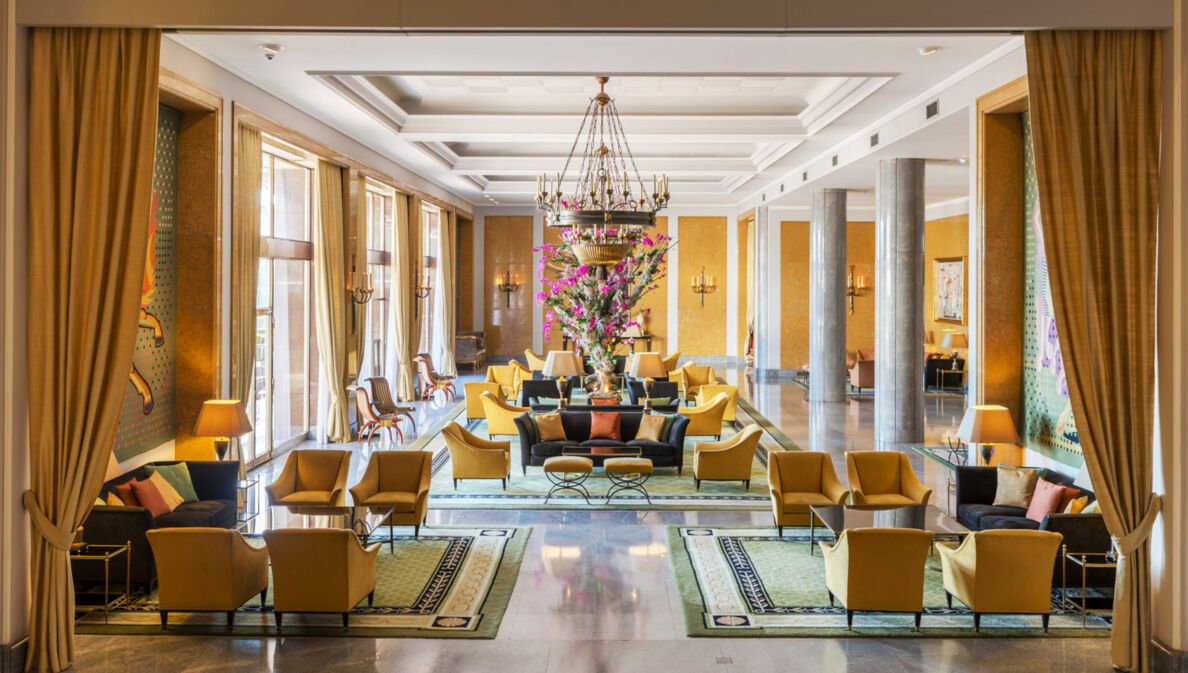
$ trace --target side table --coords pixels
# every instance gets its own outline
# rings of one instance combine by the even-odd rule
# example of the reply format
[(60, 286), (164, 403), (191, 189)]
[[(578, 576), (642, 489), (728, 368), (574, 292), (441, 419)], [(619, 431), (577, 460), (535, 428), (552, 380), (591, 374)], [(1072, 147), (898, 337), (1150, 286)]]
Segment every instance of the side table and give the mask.
[[(1112, 614), (1112, 596), (1108, 598), (1110, 607), (1089, 607), (1089, 600), (1086, 594), (1086, 571), (1091, 568), (1117, 568), (1116, 558), (1112, 552), (1070, 552), (1066, 545), (1061, 545), (1061, 552), (1062, 560), (1061, 571), (1062, 577), (1061, 606), (1079, 610), (1082, 615), (1082, 627), (1085, 628), (1088, 614)], [(1067, 580), (1067, 562), (1071, 562), (1081, 568), (1081, 590), (1079, 603), (1069, 598)]]
[[(101, 609), (104, 613), (104, 622), (107, 623), (109, 610), (129, 603), (131, 598), (130, 571), (131, 565), (130, 540), (123, 544), (84, 544), (69, 551), (69, 557), (72, 564), (85, 561), (102, 561), (104, 565), (104, 579), (102, 593), (96, 590), (78, 591), (75, 595), (75, 612), (87, 612)], [(110, 567), (113, 559), (121, 555), (125, 556), (125, 580), (122, 593), (112, 597), (110, 582)], [(95, 603), (101, 597), (101, 602)]]

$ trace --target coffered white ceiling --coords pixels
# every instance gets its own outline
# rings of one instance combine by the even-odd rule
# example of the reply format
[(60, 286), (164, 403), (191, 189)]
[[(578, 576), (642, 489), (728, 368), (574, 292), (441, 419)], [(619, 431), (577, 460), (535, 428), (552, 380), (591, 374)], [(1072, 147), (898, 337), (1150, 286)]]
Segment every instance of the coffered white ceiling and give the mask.
[[(1005, 35), (495, 35), (285, 34), (182, 32), (170, 38), (478, 205), (530, 203), (537, 173), (561, 171), (590, 98), (598, 90), (593, 75), (606, 75), (641, 174), (669, 173), (674, 205), (735, 205), (763, 185), (934, 86), (1009, 47), (1017, 38)], [(967, 127), (951, 124), (931, 134), (928, 150), (936, 160), (955, 159), (967, 146)], [(962, 166), (956, 172), (933, 185), (936, 199), (968, 183)], [(260, 44), (282, 44), (285, 48), (272, 60), (266, 60)], [(940, 47), (930, 55), (920, 55), (920, 47)]]

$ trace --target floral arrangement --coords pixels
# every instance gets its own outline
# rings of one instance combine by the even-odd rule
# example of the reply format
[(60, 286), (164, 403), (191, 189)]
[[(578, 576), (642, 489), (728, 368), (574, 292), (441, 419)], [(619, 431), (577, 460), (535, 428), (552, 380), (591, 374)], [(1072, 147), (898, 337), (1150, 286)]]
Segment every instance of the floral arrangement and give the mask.
[[(536, 303), (544, 308), (544, 330), (546, 341), (554, 323), (589, 357), (594, 368), (602, 376), (609, 377), (613, 372), (615, 339), (627, 329), (640, 323), (631, 318), (633, 308), (643, 296), (657, 287), (657, 281), (664, 277), (666, 256), (671, 240), (669, 236), (603, 228), (599, 229), (565, 229), (560, 246), (544, 245), (534, 249), (541, 254), (537, 273), (544, 289), (536, 294)], [(632, 246), (617, 264), (601, 266), (581, 264), (573, 247), (594, 243), (627, 243)]]

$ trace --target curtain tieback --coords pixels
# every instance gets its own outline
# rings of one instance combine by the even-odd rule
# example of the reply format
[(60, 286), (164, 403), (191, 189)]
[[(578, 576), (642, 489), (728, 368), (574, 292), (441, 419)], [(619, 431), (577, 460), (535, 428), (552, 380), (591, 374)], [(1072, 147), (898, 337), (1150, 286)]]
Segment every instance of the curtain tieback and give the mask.
[(23, 503), (30, 514), (37, 532), (53, 547), (62, 551), (68, 551), (74, 536), (74, 531), (65, 529), (52, 523), (39, 506), (32, 490), (26, 490), (23, 494)]
[(1161, 509), (1162, 498), (1156, 494), (1152, 494), (1149, 500), (1145, 514), (1137, 526), (1127, 534), (1121, 537), (1113, 536), (1113, 542), (1119, 553), (1123, 556), (1127, 556), (1134, 552), (1138, 547), (1146, 541), (1149, 536), (1156, 518)]

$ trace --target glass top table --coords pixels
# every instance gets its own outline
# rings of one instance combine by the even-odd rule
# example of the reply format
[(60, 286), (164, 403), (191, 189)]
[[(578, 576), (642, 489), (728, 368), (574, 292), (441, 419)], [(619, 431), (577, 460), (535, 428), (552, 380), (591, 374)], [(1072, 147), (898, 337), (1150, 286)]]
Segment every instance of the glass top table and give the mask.
[(844, 530), (858, 528), (902, 528), (931, 531), (937, 540), (953, 540), (962, 538), (969, 533), (968, 529), (933, 505), (912, 505), (892, 508), (854, 507), (843, 505), (811, 505), (810, 511), (810, 555), (815, 553), (817, 519), (823, 524), (835, 538)]

